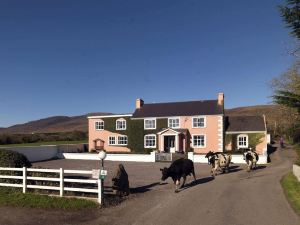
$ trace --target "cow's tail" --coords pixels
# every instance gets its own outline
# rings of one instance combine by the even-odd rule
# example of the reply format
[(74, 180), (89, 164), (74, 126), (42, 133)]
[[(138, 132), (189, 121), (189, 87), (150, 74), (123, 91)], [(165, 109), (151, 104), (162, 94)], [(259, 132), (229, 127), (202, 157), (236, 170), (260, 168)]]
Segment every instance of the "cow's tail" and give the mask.
[(259, 159), (259, 155), (257, 153), (255, 154), (256, 160), (257, 162)]
[(194, 167), (194, 162), (192, 165), (192, 172), (191, 170), (195, 183), (196, 181), (196, 179)]

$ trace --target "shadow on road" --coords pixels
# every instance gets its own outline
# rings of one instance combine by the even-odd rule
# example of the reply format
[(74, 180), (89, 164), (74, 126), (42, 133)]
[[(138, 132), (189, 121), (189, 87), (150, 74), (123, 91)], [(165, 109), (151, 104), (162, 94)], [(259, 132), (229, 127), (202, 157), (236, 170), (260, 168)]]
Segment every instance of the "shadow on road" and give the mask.
[(187, 189), (197, 185), (206, 183), (211, 181), (215, 179), (214, 178), (210, 176), (209, 177), (205, 177), (200, 179), (197, 179), (197, 180), (190, 183), (186, 184), (185, 185), (183, 188), (179, 189), (179, 193), (180, 192)]
[(268, 166), (263, 165), (259, 165), (255, 167), (257, 168), (253, 169), (256, 170), (264, 169)]
[[(147, 185), (134, 188), (130, 188), (130, 193), (144, 193), (151, 190), (152, 188), (153, 187), (159, 185), (164, 185), (159, 183), (161, 182), (156, 182), (148, 185)], [(166, 184), (168, 183), (163, 183)]]
[(233, 173), (243, 170), (243, 169), (239, 167), (241, 166), (232, 166), (230, 167), (229, 168), (229, 172), (227, 173)]

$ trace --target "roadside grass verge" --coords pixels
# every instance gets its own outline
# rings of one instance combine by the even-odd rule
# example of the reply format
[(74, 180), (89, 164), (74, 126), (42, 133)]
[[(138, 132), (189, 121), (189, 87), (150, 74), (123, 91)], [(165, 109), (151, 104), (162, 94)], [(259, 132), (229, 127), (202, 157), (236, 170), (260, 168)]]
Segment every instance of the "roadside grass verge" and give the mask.
[(28, 147), (33, 146), (50, 145), (56, 145), (73, 144), (85, 144), (89, 142), (86, 140), (82, 140), (80, 141), (61, 141), (45, 142), (28, 143), (16, 144), (0, 145), (0, 149), (2, 147)]
[(13, 206), (20, 207), (39, 208), (54, 209), (75, 210), (80, 210), (100, 208), (99, 204), (93, 201), (84, 199), (73, 198), (57, 197), (45, 195), (41, 195), (30, 193), (23, 194), (19, 189), (14, 188), (0, 187), (0, 206)]
[(287, 198), (291, 205), (298, 214), (300, 215), (300, 184), (297, 179), (293, 174), (292, 172), (291, 172), (286, 175), (285, 175), (281, 181), (281, 184), (284, 190), (284, 192)]

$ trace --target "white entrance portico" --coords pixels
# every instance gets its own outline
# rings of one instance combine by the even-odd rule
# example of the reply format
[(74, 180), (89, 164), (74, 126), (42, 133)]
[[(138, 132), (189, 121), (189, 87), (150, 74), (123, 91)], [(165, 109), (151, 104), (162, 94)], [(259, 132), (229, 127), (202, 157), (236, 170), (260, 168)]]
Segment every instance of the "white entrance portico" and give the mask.
[(162, 152), (167, 152), (172, 153), (179, 152), (183, 152), (185, 151), (187, 138), (186, 137), (187, 130), (185, 129), (177, 129), (167, 128), (157, 133), (159, 138), (159, 150)]

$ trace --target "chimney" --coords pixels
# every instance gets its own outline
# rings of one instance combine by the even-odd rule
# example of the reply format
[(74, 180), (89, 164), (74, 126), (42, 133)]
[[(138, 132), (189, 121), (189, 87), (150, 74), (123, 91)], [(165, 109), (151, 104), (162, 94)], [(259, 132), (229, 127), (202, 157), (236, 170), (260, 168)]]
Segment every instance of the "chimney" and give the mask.
[(136, 109), (139, 109), (143, 107), (144, 103), (145, 102), (141, 99), (136, 99)]
[(218, 94), (218, 105), (223, 105), (224, 107), (224, 92), (223, 94), (222, 92)]

